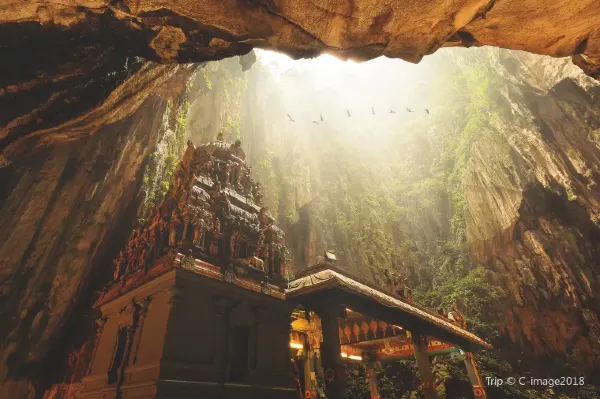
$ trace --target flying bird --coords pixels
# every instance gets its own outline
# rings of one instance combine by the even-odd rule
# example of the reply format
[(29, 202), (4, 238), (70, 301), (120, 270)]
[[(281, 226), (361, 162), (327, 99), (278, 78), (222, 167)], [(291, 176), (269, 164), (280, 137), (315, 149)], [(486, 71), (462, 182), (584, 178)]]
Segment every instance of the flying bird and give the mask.
[(291, 116), (288, 114), (287, 113), (287, 117), (288, 117), (290, 122), (295, 122), (295, 120), (293, 120)]
[(321, 113), (320, 115), (320, 121), (324, 121), (324, 119)]
[(348, 117), (351, 117), (351, 113), (350, 113), (349, 109), (347, 109), (347, 113)]
[(413, 112), (415, 111), (408, 108), (406, 108), (407, 112)]
[(313, 124), (319, 125), (320, 124), (316, 121), (312, 121)]
[(375, 115), (375, 111), (373, 106), (372, 109), (372, 114)]
[(425, 109), (425, 111), (429, 116), (430, 113), (428, 109)]
[(390, 112), (388, 113), (392, 114), (395, 114), (396, 112), (390, 108)]

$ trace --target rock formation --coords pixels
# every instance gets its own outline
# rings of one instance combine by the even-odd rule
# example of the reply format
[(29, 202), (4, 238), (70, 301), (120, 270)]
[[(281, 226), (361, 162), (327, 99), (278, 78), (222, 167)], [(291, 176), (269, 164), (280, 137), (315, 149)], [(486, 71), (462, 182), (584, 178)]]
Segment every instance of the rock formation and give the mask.
[[(70, 319), (81, 299), (89, 296), (98, 265), (108, 261), (126, 238), (119, 235), (123, 224), (131, 226), (139, 208), (143, 170), (156, 146), (170, 102), (181, 102), (192, 67), (184, 63), (210, 60), (248, 53), (254, 47), (278, 49), (295, 57), (310, 57), (326, 51), (344, 58), (368, 59), (383, 55), (415, 62), (444, 46), (500, 46), (556, 56), (573, 56), (573, 62), (589, 75), (598, 78), (600, 71), (600, 3), (594, 0), (560, 1), (549, 5), (539, 0), (499, 0), (425, 3), (421, 1), (407, 0), (386, 4), (372, 0), (338, 1), (227, 0), (167, 1), (34, 2), (5, 0), (0, 7), (0, 176), (3, 183), (0, 192), (0, 314), (0, 378), (23, 379), (1, 385), (0, 396), (19, 398), (34, 391), (31, 379)], [(549, 160), (533, 157), (528, 161), (542, 181), (569, 189), (577, 199), (564, 205), (585, 207), (581, 215), (589, 215), (596, 191), (584, 177), (594, 159), (590, 152)], [(526, 207), (537, 198), (562, 191), (558, 186), (549, 193), (534, 185), (525, 189), (517, 182), (519, 195), (508, 199), (506, 214), (495, 215), (499, 223), (474, 229), (472, 237), (488, 242), (480, 252), (501, 267), (512, 255), (495, 256), (493, 248), (498, 237), (497, 225), (511, 233), (531, 230), (521, 227)], [(568, 224), (552, 219), (525, 241), (518, 241), (514, 250), (527, 252), (535, 267), (549, 267), (550, 261), (534, 242), (543, 241), (556, 228), (568, 229)], [(548, 147), (549, 153), (583, 142), (581, 136), (565, 134)], [(564, 288), (586, 292), (592, 287), (585, 272)], [(561, 306), (580, 306), (582, 313), (591, 297), (577, 293)], [(547, 102), (549, 107), (564, 109), (560, 86)], [(532, 310), (517, 310), (514, 325), (524, 326)], [(594, 230), (585, 219), (574, 236)], [(515, 282), (514, 300), (529, 294)], [(584, 244), (576, 250), (587, 260), (591, 250)], [(559, 278), (549, 270), (543, 278), (546, 284)], [(494, 198), (472, 198), (482, 203)], [(577, 113), (585, 119), (589, 109)], [(577, 273), (562, 267), (560, 273)], [(524, 332), (526, 338), (536, 334)]]
[(583, 361), (597, 362), (600, 351), (600, 328), (597, 292), (600, 288), (598, 277), (600, 254), (596, 244), (600, 238), (600, 192), (598, 186), (600, 179), (600, 121), (599, 102), (600, 88), (592, 84), (587, 92), (581, 87), (589, 85), (587, 79), (576, 83), (581, 77), (567, 70), (553, 69), (552, 64), (532, 63), (528, 56), (503, 56), (501, 52), (494, 69), (515, 85), (505, 90), (500, 101), (505, 101), (501, 142), (479, 142), (474, 149), (465, 182), (465, 195), (468, 211), (468, 238), (476, 256), (498, 272), (501, 286), (507, 287), (507, 323), (502, 327), (512, 340), (536, 355), (547, 355), (575, 350), (582, 354)]
[[(123, 225), (132, 226), (143, 198), (141, 191), (144, 170), (165, 127), (164, 115), (170, 110), (169, 101), (177, 103), (185, 87), (178, 86), (177, 81), (186, 81), (195, 68), (143, 64), (127, 81), (113, 92), (115, 103), (94, 109), (86, 117), (72, 122), (74, 136), (68, 138), (55, 130), (46, 136), (50, 139), (62, 137), (24, 162), (17, 162), (2, 170), (0, 249), (0, 314), (4, 315), (0, 327), (1, 379), (18, 379), (22, 374), (31, 375), (50, 351), (60, 348), (66, 352), (71, 348), (62, 346), (66, 324), (71, 320), (81, 319), (89, 307), (95, 289), (106, 280), (106, 270), (92, 265), (107, 263), (127, 237)], [(20, 398), (32, 394), (34, 388), (28, 380), (0, 384), (0, 397)], [(75, 324), (73, 328), (82, 332), (68, 337), (75, 342), (83, 337), (85, 324)], [(60, 366), (55, 363), (40, 374), (47, 375)], [(95, 124), (99, 133), (91, 136), (86, 134)], [(142, 106), (129, 108), (130, 104), (137, 102)], [(160, 85), (168, 78), (168, 85)], [(84, 137), (77, 137), (77, 129)]]
[(143, 67), (141, 58), (167, 64), (211, 60), (248, 53), (253, 47), (276, 49), (297, 57), (311, 57), (323, 52), (364, 60), (382, 55), (401, 58), (415, 63), (443, 46), (473, 46), (490, 45), (556, 56), (574, 56), (574, 62), (590, 75), (598, 77), (600, 65), (600, 5), (593, 0), (555, 2), (550, 6), (539, 0), (468, 0), (457, 3), (447, 1), (425, 4), (421, 1), (407, 0), (385, 4), (371, 0), (345, 1), (213, 1), (134, 1), (64, 2), (52, 0), (43, 3), (6, 0), (0, 9), (0, 58), (7, 61), (0, 66), (0, 108), (4, 109), (0, 121), (0, 159), (4, 165), (32, 151), (36, 147), (67, 140), (82, 134), (92, 134), (104, 123), (129, 115), (140, 102), (140, 97), (128, 99), (128, 105), (116, 103), (121, 85), (139, 85), (145, 78), (150, 86), (162, 68), (152, 67), (146, 74), (131, 81), (131, 74)]

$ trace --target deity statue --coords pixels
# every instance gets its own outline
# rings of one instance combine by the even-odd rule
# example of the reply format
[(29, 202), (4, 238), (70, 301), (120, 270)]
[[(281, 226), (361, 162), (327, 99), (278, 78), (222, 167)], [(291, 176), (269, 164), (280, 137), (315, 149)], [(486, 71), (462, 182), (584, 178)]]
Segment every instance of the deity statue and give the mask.
[(117, 257), (113, 262), (115, 266), (114, 272), (113, 275), (113, 279), (116, 281), (124, 274), (125, 270), (126, 259), (124, 251), (120, 251)]
[(182, 159), (182, 164), (183, 166), (186, 170), (191, 168), (194, 160), (195, 150), (195, 148), (191, 140), (187, 140), (187, 146)]
[(152, 265), (155, 259), (156, 243), (156, 228), (150, 228), (148, 232), (148, 239), (147, 243), (148, 247), (146, 253), (146, 261), (145, 259), (146, 270)]
[(232, 167), (233, 165), (231, 161), (227, 161), (226, 165), (225, 166), (225, 183), (227, 186), (230, 182), (230, 176), (232, 171)]
[(145, 228), (140, 234), (138, 238), (138, 246), (139, 250), (137, 259), (137, 263), (135, 269), (143, 268), (145, 266), (147, 258), (147, 254), (149, 250), (148, 236), (148, 232)]
[(241, 180), (241, 188), (243, 195), (250, 195), (252, 190), (252, 181), (251, 179), (249, 170), (245, 167), (241, 173), (240, 172)]
[(185, 192), (182, 196), (182, 201), (179, 203), (182, 205), (180, 209), (182, 217), (184, 228), (183, 226), (183, 231), (180, 238), (179, 243), (180, 244), (185, 240), (187, 240), (189, 226), (192, 222), (193, 215), (189, 206), (188, 207), (187, 195)]
[(177, 246), (178, 230), (181, 224), (181, 221), (178, 216), (176, 210), (172, 210), (171, 217), (169, 223), (169, 239), (168, 243), (169, 247), (173, 247)]
[(239, 245), (238, 239), (239, 241), (240, 234), (238, 231), (234, 231), (230, 238), (229, 243), (229, 254), (230, 258), (234, 258), (236, 254), (236, 250)]
[(448, 319), (449, 319), (454, 322), (460, 327), (462, 328), (466, 328), (466, 321), (464, 317), (460, 311), (458, 309), (457, 304), (455, 301), (452, 306), (452, 310), (448, 313)]
[(258, 216), (258, 220), (261, 227), (265, 227), (269, 225), (270, 224), (270, 220), (269, 216), (268, 209), (267, 207), (262, 207), (259, 212)]
[(158, 232), (157, 237), (156, 253), (156, 257), (162, 256), (168, 245), (168, 240), (169, 236), (168, 229), (168, 224), (165, 218), (161, 217), (158, 222), (156, 227)]
[(226, 195), (221, 188), (221, 184), (217, 181), (212, 188), (211, 199), (214, 206), (216, 210), (220, 209), (226, 214), (231, 214), (231, 207), (230, 202)]
[(230, 147), (231, 153), (238, 158), (242, 160), (245, 160), (245, 153), (242, 148), (240, 140), (236, 140)]
[(175, 182), (171, 196), (172, 198), (176, 198), (180, 195), (180, 191), (185, 191), (184, 176), (184, 174), (182, 170), (180, 165), (176, 170), (174, 173), (175, 177)]
[(137, 239), (137, 231), (136, 229), (135, 234), (128, 244), (126, 251), (127, 262), (127, 266), (125, 272), (127, 274), (134, 270), (136, 266), (137, 262), (136, 251), (137, 253), (136, 237)]
[(203, 241), (204, 236), (205, 232), (204, 220), (200, 217), (199, 218), (198, 216), (194, 218), (194, 229), (193, 238), (192, 242), (194, 246), (199, 247), (200, 247)]
[(263, 196), (260, 183), (256, 182), (252, 183), (252, 194), (254, 199), (254, 203), (261, 204)]
[(220, 220), (217, 216), (214, 219), (211, 242), (209, 248), (209, 254), (215, 256), (217, 256), (219, 252), (219, 248), (218, 243), (222, 235), (221, 230), (221, 225)]

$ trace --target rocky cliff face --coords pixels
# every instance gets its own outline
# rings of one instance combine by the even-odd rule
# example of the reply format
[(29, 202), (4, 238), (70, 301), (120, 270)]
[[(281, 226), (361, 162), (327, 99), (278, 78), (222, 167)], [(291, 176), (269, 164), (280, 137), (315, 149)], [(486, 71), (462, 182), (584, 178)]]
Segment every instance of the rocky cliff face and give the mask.
[(311, 57), (323, 52), (366, 60), (382, 55), (416, 62), (444, 46), (471, 46), (490, 45), (523, 50), (555, 56), (574, 56), (575, 63), (592, 76), (598, 76), (600, 64), (600, 5), (593, 0), (555, 2), (550, 6), (538, 0), (485, 0), (445, 1), (428, 4), (414, 0), (397, 1), (389, 4), (370, 0), (340, 1), (181, 1), (46, 1), (42, 3), (7, 0), (0, 9), (0, 58), (7, 61), (0, 68), (0, 106), (4, 111), (0, 120), (0, 146), (3, 165), (11, 162), (36, 148), (97, 131), (101, 125), (129, 115), (141, 103), (140, 98), (129, 98), (127, 104), (114, 103), (114, 90), (142, 65), (139, 58), (167, 63), (213, 60), (246, 53), (253, 47), (278, 49), (297, 57)]
[[(444, 46), (495, 45), (560, 56), (574, 55), (574, 62), (591, 76), (598, 76), (598, 3), (594, 1), (562, 2), (541, 8), (538, 1), (470, 1), (423, 6), (422, 2), (405, 1), (387, 5), (366, 0), (343, 3), (236, 1), (154, 2), (28, 3), (8, 1), (0, 9), (0, 59), (11, 61), (0, 63), (0, 172), (3, 183), (0, 193), (0, 312), (6, 321), (0, 326), (0, 377), (24, 380), (4, 384), (0, 396), (19, 397), (34, 390), (31, 380), (53, 344), (95, 285), (95, 271), (110, 261), (112, 248), (120, 246), (140, 207), (144, 168), (164, 132), (164, 113), (173, 114), (173, 103), (180, 103), (192, 67), (177, 63), (215, 59), (245, 53), (255, 46), (279, 49), (295, 56), (313, 56), (322, 51), (363, 59), (384, 55), (416, 61)], [(518, 121), (505, 130), (503, 148), (508, 148), (508, 158), (490, 159), (484, 142), (477, 145), (467, 179), (470, 185), (486, 188), (500, 186), (515, 189), (483, 194), (467, 192), (470, 244), (479, 258), (496, 270), (510, 272), (499, 284), (510, 288), (508, 335), (539, 353), (575, 348), (593, 354), (598, 310), (593, 304), (597, 277), (597, 164), (597, 100), (568, 82), (550, 89), (548, 73), (562, 78), (571, 66), (533, 61), (498, 59), (508, 83), (502, 95), (508, 119)], [(297, 254), (308, 264), (330, 244), (351, 242), (347, 228), (335, 232), (321, 219), (309, 226), (310, 199), (328, 190), (320, 184), (327, 176), (295, 180), (308, 185), (296, 187), (283, 179), (288, 170), (303, 170), (301, 163), (288, 164), (274, 160), (274, 176), (287, 189), (278, 199), (281, 223), (297, 240)], [(191, 109), (206, 111), (207, 118), (191, 118), (189, 126), (201, 127), (194, 139), (212, 138), (223, 122), (209, 121), (214, 113), (228, 112), (222, 101), (209, 97), (191, 101)], [(258, 134), (265, 126), (254, 116), (256, 134), (248, 136), (249, 154), (260, 168), (260, 149), (273, 142)], [(291, 156), (303, 149), (289, 136), (276, 141)], [(349, 259), (356, 265), (379, 262), (376, 251)], [(290, 201), (301, 206), (299, 224), (287, 210)], [(521, 73), (528, 69), (547, 68), (545, 76)], [(546, 316), (539, 320), (534, 310), (544, 309)], [(248, 106), (245, 113), (250, 118), (256, 110)], [(333, 220), (337, 209), (326, 208)], [(370, 215), (375, 220), (385, 219), (384, 215)], [(374, 227), (370, 241), (379, 234)]]
[[(0, 329), (1, 355), (0, 375), (3, 379), (20, 380), (0, 385), (0, 396), (16, 398), (33, 395), (32, 376), (47, 375), (60, 366), (60, 356), (66, 357), (69, 346), (62, 346), (65, 331), (74, 330), (69, 338), (77, 342), (88, 337), (76, 320), (88, 313), (94, 290), (103, 288), (113, 253), (126, 240), (143, 198), (141, 190), (143, 173), (157, 142), (165, 130), (165, 114), (184, 92), (185, 86), (176, 84), (187, 79), (194, 68), (160, 66), (145, 63), (111, 94), (109, 102), (76, 121), (71, 121), (73, 136), (65, 139), (60, 130), (47, 134), (48, 138), (60, 136), (55, 143), (23, 161), (2, 169), (2, 183), (0, 222), (0, 312), (3, 318)], [(53, 359), (54, 365), (41, 367), (42, 361), (59, 346), (66, 352)], [(87, 130), (90, 125), (97, 126), (98, 134), (89, 136)]]
[[(301, 98), (291, 103), (275, 84), (256, 69), (249, 80), (242, 120), (243, 142), (255, 151), (247, 152), (267, 188), (267, 200), (285, 230), (298, 267), (313, 263), (324, 250), (335, 249), (342, 265), (377, 282), (384, 266), (407, 272), (414, 287), (424, 292), (442, 292), (455, 274), (481, 264), (489, 271), (488, 282), (504, 292), (496, 307), (501, 313), (489, 313), (484, 320), (503, 334), (495, 344), (517, 372), (531, 372), (543, 358), (545, 370), (565, 370), (565, 357), (581, 371), (597, 366), (600, 358), (598, 310), (599, 224), (599, 86), (567, 61), (502, 50), (446, 53), (430, 64), (424, 61), (422, 67), (433, 77), (441, 68), (459, 77), (461, 71), (490, 82), (469, 87), (468, 91), (487, 93), (470, 104), (459, 99), (455, 109), (446, 95), (447, 80), (413, 87), (388, 80), (389, 90), (415, 91), (410, 104), (428, 102), (432, 112), (427, 118), (400, 116), (394, 125), (378, 125), (379, 116), (371, 115), (370, 105), (353, 108), (353, 119), (346, 118), (345, 108), (351, 99), (336, 92), (334, 104), (320, 98), (331, 94), (314, 86), (300, 71), (281, 78), (281, 86), (295, 93), (309, 92), (312, 103)], [(326, 120), (316, 127), (300, 119), (312, 117), (317, 119), (321, 111)], [(461, 107), (475, 115), (460, 121)], [(297, 121), (291, 124), (282, 116), (289, 111)], [(463, 303), (468, 314), (474, 304)], [(396, 136), (380, 129), (396, 129)], [(460, 237), (464, 225), (464, 243)]]
[(600, 236), (599, 213), (600, 144), (598, 140), (600, 126), (599, 87), (586, 80), (576, 83), (581, 77), (554, 65), (545, 65), (501, 52), (493, 66), (510, 84), (499, 92), (505, 113), (499, 122), (498, 131), (502, 133), (496, 142), (479, 142), (475, 146), (465, 181), (465, 195), (469, 217), (468, 238), (476, 256), (498, 272), (498, 283), (507, 288), (506, 323), (500, 327), (515, 341), (535, 356), (578, 351), (584, 362), (597, 363), (600, 351), (597, 292), (600, 287), (598, 276), (600, 261), (598, 243)]

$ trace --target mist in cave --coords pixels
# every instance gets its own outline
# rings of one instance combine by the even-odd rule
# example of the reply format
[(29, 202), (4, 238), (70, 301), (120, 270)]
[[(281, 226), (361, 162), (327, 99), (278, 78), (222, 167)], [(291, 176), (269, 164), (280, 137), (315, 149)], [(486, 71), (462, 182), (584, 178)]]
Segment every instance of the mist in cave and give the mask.
[[(599, 252), (600, 85), (566, 60), (491, 48), (441, 50), (416, 64), (381, 57), (364, 63), (327, 56), (298, 60), (271, 51), (255, 50), (253, 55), (186, 65), (152, 89), (139, 109), (118, 122), (105, 124), (97, 133), (62, 144), (34, 163), (6, 172), (9, 189), (1, 197), (5, 220), (26, 230), (28, 218), (38, 215), (34, 239), (25, 234), (4, 236), (13, 250), (4, 257), (33, 271), (39, 259), (54, 266), (34, 275), (19, 272), (5, 293), (5, 312), (19, 314), (6, 330), (8, 368), (16, 380), (30, 372), (50, 398), (73, 398), (94, 351), (92, 302), (112, 280), (112, 263), (134, 230), (168, 194), (188, 139), (197, 146), (221, 136), (227, 144), (240, 140), (254, 179), (262, 184), (263, 202), (283, 232), (296, 273), (323, 261), (325, 250), (335, 254), (338, 266), (367, 282), (385, 288), (387, 272), (397, 273), (410, 287), (416, 303), (446, 314), (455, 304), (466, 317), (467, 328), (494, 346), (475, 355), (481, 378), (583, 376), (591, 383), (572, 387), (486, 386), (491, 398), (595, 398), (600, 390), (590, 382), (599, 375), (600, 329), (597, 305)], [(414, 360), (383, 364), (376, 368), (380, 392), (383, 398), (420, 397), (422, 389)], [(439, 394), (449, 398), (471, 397), (473, 391), (460, 356), (438, 356), (431, 358)], [(367, 373), (363, 365), (349, 365), (346, 371), (349, 398), (369, 398)], [(39, 337), (39, 348), (30, 356), (31, 337)], [(36, 173), (44, 173), (45, 179), (31, 180)], [(95, 264), (88, 277), (85, 265)], [(107, 223), (111, 214), (120, 222)], [(15, 384), (10, 392), (26, 389)], [(43, 293), (23, 297), (22, 292)], [(68, 224), (59, 218), (69, 214)]]
[[(256, 62), (249, 71), (242, 73), (236, 58), (204, 65), (197, 81), (209, 93), (190, 103), (187, 113), (189, 136), (195, 142), (207, 141), (222, 132), (227, 140), (241, 139), (254, 173), (265, 188), (265, 203), (284, 231), (297, 270), (322, 261), (323, 250), (334, 251), (342, 266), (356, 275), (384, 286), (384, 270), (394, 270), (407, 278), (419, 302), (433, 309), (448, 308), (456, 301), (467, 316), (472, 330), (494, 343), (498, 350), (479, 357), (483, 377), (575, 372), (591, 366), (598, 343), (593, 332), (590, 338), (562, 332), (563, 323), (595, 329), (591, 311), (557, 317), (557, 307), (595, 308), (588, 295), (564, 294), (561, 287), (577, 291), (593, 280), (599, 257), (595, 245), (598, 229), (595, 179), (598, 175), (598, 111), (594, 101), (598, 85), (564, 60), (513, 51), (486, 49), (451, 49), (440, 51), (416, 65), (401, 60), (381, 58), (362, 63), (341, 60), (329, 55), (297, 61), (278, 53), (256, 50)], [(413, 378), (414, 364), (387, 365), (381, 384), (387, 398), (419, 389)], [(465, 373), (453, 359), (436, 358), (434, 365), (450, 398), (469, 394)], [(492, 397), (551, 397), (555, 390), (488, 387)], [(351, 398), (367, 395), (364, 370), (349, 370)], [(594, 397), (594, 387), (560, 391), (569, 397)], [(580, 270), (574, 280), (563, 277), (574, 267)]]

